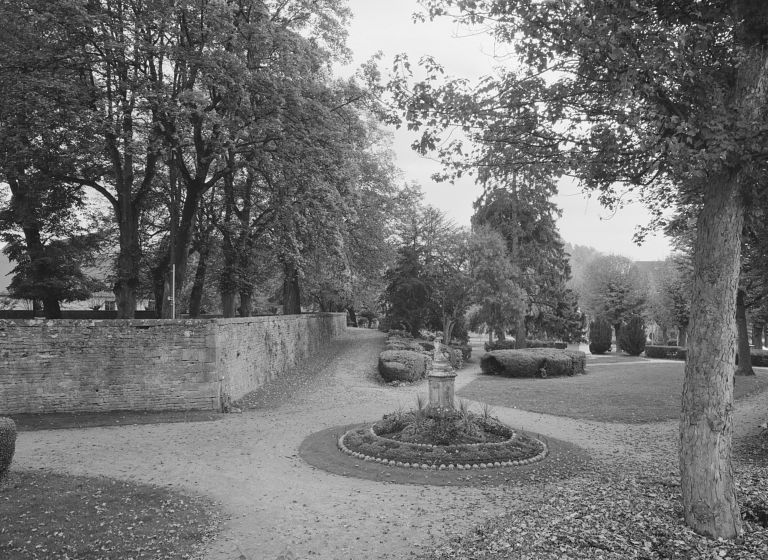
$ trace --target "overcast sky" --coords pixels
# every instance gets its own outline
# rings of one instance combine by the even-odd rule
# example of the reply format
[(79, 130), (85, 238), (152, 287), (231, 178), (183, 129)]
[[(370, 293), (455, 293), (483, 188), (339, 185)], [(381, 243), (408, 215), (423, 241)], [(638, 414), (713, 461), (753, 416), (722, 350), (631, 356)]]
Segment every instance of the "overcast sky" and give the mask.
[[(379, 51), (383, 53), (381, 65), (383, 71), (388, 71), (396, 54), (406, 52), (414, 63), (425, 54), (433, 55), (446, 69), (447, 74), (473, 79), (491, 73), (494, 66), (500, 62), (493, 57), (502, 53), (488, 36), (458, 27), (447, 19), (426, 23), (412, 23), (411, 13), (418, 8), (416, 0), (348, 0), (354, 14), (348, 43), (354, 54), (354, 68)], [(669, 252), (669, 245), (662, 236), (649, 238), (640, 248), (631, 241), (635, 226), (646, 222), (647, 214), (640, 204), (630, 204), (615, 214), (600, 207), (596, 200), (585, 198), (576, 185), (561, 180), (560, 192), (555, 201), (563, 211), (563, 216), (557, 223), (565, 242), (591, 246), (604, 253), (622, 254), (636, 260), (662, 260)], [(434, 183), (429, 177), (440, 168), (435, 162), (420, 156), (409, 148), (415, 134), (398, 129), (394, 134), (394, 147), (399, 167), (404, 171), (404, 178), (420, 183), (426, 195), (426, 202), (443, 210), (458, 223), (468, 225), (473, 212), (472, 205), (481, 190), (469, 180), (454, 185)]]

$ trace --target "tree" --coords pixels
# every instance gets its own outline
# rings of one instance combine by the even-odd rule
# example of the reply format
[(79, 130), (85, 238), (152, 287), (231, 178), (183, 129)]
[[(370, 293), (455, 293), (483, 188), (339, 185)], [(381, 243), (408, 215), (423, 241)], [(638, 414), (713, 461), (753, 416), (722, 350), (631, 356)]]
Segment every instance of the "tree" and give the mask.
[(768, 146), (764, 139), (768, 90), (768, 5), (750, 0), (728, 0), (704, 2), (639, 0), (631, 2), (594, 1), (585, 3), (490, 0), (424, 0), (431, 16), (443, 15), (455, 8), (458, 16), (477, 24), (487, 24), (500, 42), (514, 41), (517, 67), (485, 80), (477, 91), (469, 92), (463, 83), (436, 84), (439, 69), (428, 60), (428, 79), (411, 88), (405, 79), (392, 84), (412, 126), (425, 126), (419, 145), (426, 149), (438, 147), (449, 161), (457, 160), (457, 144), (439, 144), (441, 131), (455, 124), (473, 132), (480, 148), (503, 143), (518, 150), (517, 162), (545, 161), (579, 178), (586, 187), (598, 190), (601, 203), (618, 205), (622, 189), (637, 189), (658, 217), (668, 205), (699, 200), (688, 352), (680, 427), (680, 462), (684, 517), (693, 530), (715, 537), (734, 538), (742, 531), (731, 466), (732, 392), (736, 294), (740, 262), (740, 242), (746, 202), (766, 184), (762, 179)]
[[(520, 174), (512, 175), (504, 186), (486, 184), (484, 193), (475, 205), (474, 224), (490, 226), (499, 231), (506, 240), (509, 255), (519, 271), (518, 280), (520, 288), (526, 293), (527, 306), (520, 309), (516, 321), (516, 340), (520, 348), (524, 347), (527, 334), (526, 315), (529, 323), (539, 330), (543, 330), (547, 317), (554, 318), (558, 309), (562, 312), (566, 309), (563, 305), (567, 296), (565, 285), (570, 275), (570, 268), (563, 243), (556, 228), (555, 219), (559, 211), (548, 198), (556, 192), (554, 184), (548, 177), (537, 174)], [(488, 181), (495, 181), (495, 175), (490, 173)]]
[(517, 319), (526, 307), (526, 294), (520, 287), (518, 281), (519, 272), (510, 258), (506, 240), (495, 229), (479, 227), (474, 230), (470, 241), (471, 269), (472, 273), (475, 310), (470, 317), (470, 328), (476, 329), (482, 325), (486, 325), (491, 339), (494, 332), (499, 339), (504, 339), (506, 331), (517, 323)]
[(585, 276), (585, 292), (582, 296), (582, 303), (585, 309), (591, 316), (604, 318), (613, 325), (617, 339), (621, 324), (628, 321), (632, 317), (642, 313), (646, 300), (646, 291), (642, 276), (630, 259), (616, 255), (595, 258)]
[(42, 302), (46, 318), (60, 318), (60, 301), (86, 298), (93, 283), (79, 268), (87, 256), (89, 243), (96, 241), (96, 236), (85, 236), (80, 225), (83, 194), (79, 187), (56, 179), (55, 175), (71, 168), (71, 160), (79, 150), (90, 148), (79, 110), (83, 93), (70, 85), (75, 76), (72, 70), (51, 63), (67, 45), (65, 36), (45, 17), (37, 13), (38, 3), (32, 1), (28, 7), (3, 4), (0, 8), (3, 31), (0, 41), (0, 128), (0, 179), (9, 185), (10, 199), (0, 213), (0, 228), (6, 246), (4, 250), (17, 264), (10, 288), (13, 296)]

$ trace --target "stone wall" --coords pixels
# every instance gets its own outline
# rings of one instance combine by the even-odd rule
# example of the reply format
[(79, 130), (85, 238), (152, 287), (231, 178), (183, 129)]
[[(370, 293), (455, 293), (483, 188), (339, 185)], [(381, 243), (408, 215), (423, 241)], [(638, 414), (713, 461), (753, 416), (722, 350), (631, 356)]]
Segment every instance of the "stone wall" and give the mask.
[(78, 411), (219, 409), (222, 397), (235, 400), (256, 389), (268, 379), (285, 374), (346, 328), (345, 314), (317, 314), (311, 315), (258, 317), (237, 319), (189, 320), (68, 320), (0, 321), (0, 415), (33, 412), (73, 412)]

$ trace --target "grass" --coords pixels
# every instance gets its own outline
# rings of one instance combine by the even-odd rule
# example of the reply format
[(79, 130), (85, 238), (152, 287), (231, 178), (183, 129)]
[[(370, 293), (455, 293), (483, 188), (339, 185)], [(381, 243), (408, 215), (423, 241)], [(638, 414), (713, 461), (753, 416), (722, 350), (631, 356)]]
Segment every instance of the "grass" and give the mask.
[(103, 478), (69, 476), (39, 471), (11, 471), (0, 487), (0, 558), (27, 560), (56, 558), (86, 560), (173, 559), (194, 558), (199, 547), (210, 539), (217, 529), (219, 520), (214, 503), (202, 498), (185, 496), (166, 489)]
[[(647, 423), (679, 418), (684, 368), (683, 362), (624, 363), (617, 361), (602, 364), (588, 363), (586, 375), (543, 380), (481, 376), (457, 392), (457, 396), (486, 403), (495, 406), (513, 407), (540, 413), (606, 422)], [(736, 400), (762, 391), (768, 387), (768, 371), (758, 371), (755, 377), (737, 377), (734, 392)]]

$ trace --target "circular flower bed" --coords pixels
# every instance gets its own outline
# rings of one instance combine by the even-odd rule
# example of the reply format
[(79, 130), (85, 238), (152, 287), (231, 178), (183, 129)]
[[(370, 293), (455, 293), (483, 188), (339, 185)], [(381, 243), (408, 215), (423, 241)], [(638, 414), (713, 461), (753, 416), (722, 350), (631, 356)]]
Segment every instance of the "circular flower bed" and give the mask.
[(529, 464), (543, 459), (547, 453), (547, 445), (533, 436), (513, 430), (488, 415), (476, 415), (463, 409), (441, 417), (431, 417), (421, 408), (413, 412), (389, 414), (372, 426), (350, 430), (338, 439), (338, 447), (342, 452), (366, 461), (373, 461), (391, 466), (429, 470), (471, 470)]

